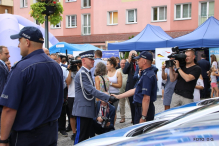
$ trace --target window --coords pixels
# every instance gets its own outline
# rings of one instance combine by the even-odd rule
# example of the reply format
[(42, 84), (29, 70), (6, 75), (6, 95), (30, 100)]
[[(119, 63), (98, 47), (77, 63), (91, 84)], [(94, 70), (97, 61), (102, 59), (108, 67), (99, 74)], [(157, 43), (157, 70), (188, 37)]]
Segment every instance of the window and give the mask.
[(179, 4), (175, 5), (175, 20), (192, 19), (191, 18), (191, 4)]
[(76, 0), (66, 0), (66, 2), (74, 2), (78, 0)]
[(66, 16), (66, 21), (67, 19), (66, 26), (68, 28), (72, 28), (77, 27), (77, 19), (76, 21), (77, 17), (76, 15), (72, 15), (70, 16)]
[(210, 1), (206, 2), (200, 2), (199, 8), (200, 6), (199, 10), (200, 8), (199, 15), (199, 25), (206, 21), (209, 17), (214, 16), (214, 1)]
[(137, 23), (137, 9), (132, 9), (134, 10), (127, 10), (127, 16), (126, 19), (127, 17), (126, 21), (127, 19), (126, 23)]
[(82, 16), (82, 35), (90, 35), (91, 33), (90, 17), (90, 14), (85, 14), (83, 15)]
[(8, 13), (8, 9), (5, 9), (5, 13)]
[(59, 22), (59, 23), (55, 25), (51, 25), (51, 28), (54, 28), (52, 29), (57, 28), (61, 28), (61, 22)]
[(167, 19), (167, 7), (165, 6), (161, 6), (163, 7), (153, 7), (152, 10), (152, 21), (166, 21)]
[(112, 12), (108, 12), (108, 25), (114, 25), (118, 24), (118, 12), (114, 11), (116, 12), (110, 11)]
[(82, 8), (90, 8), (91, 6), (91, 0), (81, 0), (82, 4)]
[(37, 1), (38, 0), (33, 0), (33, 3), (36, 3)]
[(28, 0), (20, 0), (20, 7), (23, 8), (28, 6)]

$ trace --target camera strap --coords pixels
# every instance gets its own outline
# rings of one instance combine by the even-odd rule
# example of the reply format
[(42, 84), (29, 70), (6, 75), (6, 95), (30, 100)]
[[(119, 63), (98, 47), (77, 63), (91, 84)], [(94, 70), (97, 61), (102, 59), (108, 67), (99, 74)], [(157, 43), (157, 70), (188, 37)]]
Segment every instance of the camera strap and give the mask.
[(98, 75), (102, 78), (104, 85), (105, 90), (107, 93), (105, 81), (102, 75)]
[(92, 95), (88, 93), (87, 93), (83, 86), (82, 77), (82, 73), (85, 73), (87, 76), (91, 84), (93, 85), (93, 82), (89, 74), (82, 70), (80, 73), (80, 83), (82, 91), (82, 95), (83, 94), (85, 99), (89, 101), (90, 101), (94, 99), (94, 96), (91, 97), (93, 98), (88, 98), (87, 95)]

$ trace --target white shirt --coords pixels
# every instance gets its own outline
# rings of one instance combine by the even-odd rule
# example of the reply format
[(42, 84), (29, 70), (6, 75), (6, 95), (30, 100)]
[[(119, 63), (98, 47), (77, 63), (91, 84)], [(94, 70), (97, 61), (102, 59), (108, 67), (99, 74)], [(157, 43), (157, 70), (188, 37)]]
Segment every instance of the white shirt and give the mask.
[[(194, 96), (193, 101), (195, 102), (200, 101), (200, 89), (196, 89), (195, 87), (193, 95)], [(203, 80), (199, 78), (197, 81), (196, 86), (200, 86), (204, 87), (204, 85)]]
[(66, 67), (61, 66), (63, 73), (63, 87), (66, 88), (67, 87), (66, 82), (67, 77), (69, 72), (68, 72), (67, 68), (64, 68)]
[[(71, 72), (71, 76), (72, 80), (71, 83), (68, 88), (68, 98), (74, 98), (75, 96), (75, 84), (74, 79), (76, 75), (75, 73)], [(69, 73), (68, 72), (68, 74), (69, 74)]]

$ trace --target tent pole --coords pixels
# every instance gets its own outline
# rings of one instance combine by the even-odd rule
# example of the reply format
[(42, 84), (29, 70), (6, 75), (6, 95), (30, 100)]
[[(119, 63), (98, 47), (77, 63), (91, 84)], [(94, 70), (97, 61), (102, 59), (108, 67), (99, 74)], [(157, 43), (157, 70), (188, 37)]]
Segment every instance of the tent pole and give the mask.
[(45, 20), (45, 46), (48, 50), (49, 49), (49, 45), (48, 40), (49, 36), (48, 31), (48, 16), (46, 13)]

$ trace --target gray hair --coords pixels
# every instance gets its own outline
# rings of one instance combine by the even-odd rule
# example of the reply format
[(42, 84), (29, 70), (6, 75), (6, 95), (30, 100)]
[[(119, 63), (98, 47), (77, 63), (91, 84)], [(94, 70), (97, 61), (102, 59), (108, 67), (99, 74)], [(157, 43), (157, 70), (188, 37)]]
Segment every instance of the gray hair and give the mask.
[(100, 62), (96, 65), (95, 74), (96, 76), (101, 75), (102, 75), (102, 76), (107, 74), (107, 72), (106, 65), (104, 63)]

